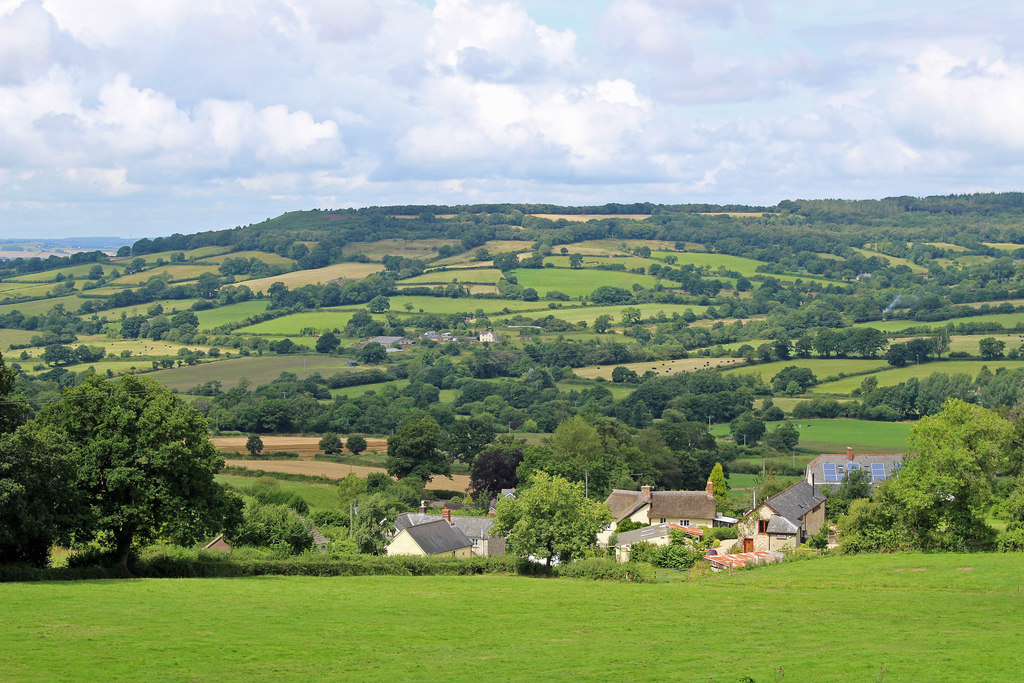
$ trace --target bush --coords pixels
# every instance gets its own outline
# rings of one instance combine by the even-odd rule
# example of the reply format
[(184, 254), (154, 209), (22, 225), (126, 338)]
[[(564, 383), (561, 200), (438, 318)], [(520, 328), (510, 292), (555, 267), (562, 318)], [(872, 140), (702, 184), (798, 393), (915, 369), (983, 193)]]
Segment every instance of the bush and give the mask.
[(726, 527), (716, 527), (705, 530), (705, 539), (714, 539), (718, 541), (734, 539), (738, 539), (738, 531), (736, 526), (728, 526)]
[(653, 573), (648, 565), (636, 562), (619, 563), (609, 558), (586, 558), (555, 567), (555, 574), (560, 577), (623, 582), (653, 582)]

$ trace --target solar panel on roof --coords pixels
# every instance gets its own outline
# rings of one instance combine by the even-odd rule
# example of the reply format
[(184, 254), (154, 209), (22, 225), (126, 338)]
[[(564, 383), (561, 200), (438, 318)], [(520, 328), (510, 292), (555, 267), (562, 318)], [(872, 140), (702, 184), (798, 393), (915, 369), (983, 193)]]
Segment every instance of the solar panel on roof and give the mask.
[(871, 465), (872, 475), (872, 480), (877, 482), (885, 479), (884, 463), (874, 463)]
[(826, 482), (835, 482), (839, 481), (839, 477), (838, 477), (835, 464), (827, 463), (823, 464), (824, 474), (824, 478)]
[(860, 470), (861, 468), (860, 464), (856, 463), (850, 463), (849, 467), (849, 471)]

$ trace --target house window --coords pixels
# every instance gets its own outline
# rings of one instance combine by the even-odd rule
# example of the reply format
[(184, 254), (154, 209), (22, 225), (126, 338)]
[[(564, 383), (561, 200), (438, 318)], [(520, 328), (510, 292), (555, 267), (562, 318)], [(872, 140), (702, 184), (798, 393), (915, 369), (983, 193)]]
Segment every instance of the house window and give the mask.
[(776, 536), (778, 540), (787, 540), (788, 536), (784, 534), (780, 534)]
[(666, 523), (666, 518), (660, 518), (660, 523)]
[(767, 533), (768, 521), (766, 520), (758, 520), (758, 533)]
[(682, 520), (681, 521), (681, 525), (686, 526), (690, 526), (690, 520), (686, 519)]

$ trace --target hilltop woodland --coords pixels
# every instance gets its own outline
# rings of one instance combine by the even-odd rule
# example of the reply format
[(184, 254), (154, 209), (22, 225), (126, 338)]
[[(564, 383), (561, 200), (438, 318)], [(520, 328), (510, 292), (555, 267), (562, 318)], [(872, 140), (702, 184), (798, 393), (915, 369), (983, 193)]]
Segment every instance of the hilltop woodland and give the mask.
[[(151, 543), (193, 544), (223, 530), (234, 543), (284, 557), (309, 550), (308, 523), (318, 524), (339, 552), (382, 552), (381, 520), (414, 508), (450, 475), (469, 475), (470, 488), (443, 495), (479, 515), (502, 488), (579, 484), (584, 500), (601, 500), (614, 488), (700, 489), (719, 464), (721, 512), (737, 514), (796, 480), (808, 460), (825, 451), (918, 452), (904, 467), (943, 494), (931, 499), (903, 476), (874, 490), (852, 477), (835, 491), (830, 505), (851, 550), (1022, 548), (1024, 509), (1020, 489), (1024, 368), (1024, 193), (862, 200), (785, 201), (774, 207), (639, 204), (573, 208), (545, 205), (404, 206), (304, 211), (232, 229), (140, 240), (112, 255), (98, 252), (0, 261), (0, 434), (0, 561), (44, 565), (55, 543), (128, 566), (130, 554)], [(263, 450), (264, 436), (308, 434), (320, 439), (319, 459), (380, 468), (368, 478), (298, 481), (229, 470), (207, 436), (249, 435), (246, 459), (296, 458)], [(982, 488), (954, 491), (949, 471), (969, 466)], [(569, 542), (566, 557), (580, 555), (582, 546)], [(962, 442), (934, 436), (946, 428)], [(958, 425), (985, 431), (969, 438)], [(487, 329), (497, 341), (478, 341)]]

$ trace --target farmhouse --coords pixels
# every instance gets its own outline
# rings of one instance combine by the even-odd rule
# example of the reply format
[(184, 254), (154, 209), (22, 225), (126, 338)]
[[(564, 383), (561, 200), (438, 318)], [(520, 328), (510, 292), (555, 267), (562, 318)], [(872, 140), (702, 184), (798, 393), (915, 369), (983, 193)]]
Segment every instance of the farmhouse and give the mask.
[(404, 347), (412, 346), (416, 344), (414, 340), (401, 336), (376, 336), (368, 338), (366, 341), (360, 342), (353, 343), (353, 348), (362, 348), (371, 343), (379, 343), (387, 349), (400, 349)]
[(903, 456), (898, 454), (871, 454), (855, 455), (852, 447), (847, 447), (846, 454), (823, 454), (808, 463), (805, 473), (806, 482), (818, 488), (823, 485), (838, 486), (848, 473), (859, 470), (866, 471), (870, 475), (872, 486), (896, 474), (902, 465)]
[(647, 525), (660, 524), (673, 524), (683, 527), (712, 527), (715, 523), (717, 502), (712, 493), (712, 484), (709, 480), (705, 491), (652, 491), (650, 486), (642, 486), (640, 491), (620, 490), (613, 490), (605, 502), (612, 514), (612, 524), (597, 537), (600, 544), (607, 545), (612, 532), (625, 520)]
[(825, 522), (825, 496), (807, 481), (800, 481), (777, 495), (764, 501), (740, 520), (738, 524), (738, 542), (744, 553), (790, 549), (794, 550), (810, 536), (818, 532)]
[(478, 334), (478, 340), (481, 342), (485, 342), (496, 343), (500, 341), (498, 334), (492, 329), (488, 329)]
[(439, 519), (426, 523), (407, 527), (397, 534), (387, 547), (388, 556), (398, 555), (472, 557), (473, 542), (460, 530), (444, 519)]
[(446, 507), (441, 514), (432, 514), (424, 512), (425, 508), (421, 508), (419, 513), (403, 513), (397, 516), (395, 523), (395, 537), (405, 529), (437, 521), (444, 520), (464, 533), (472, 543), (472, 553), (478, 556), (503, 556), (505, 552), (505, 539), (500, 536), (493, 536), (491, 531), (495, 520), (491, 517), (470, 516), (462, 515), (451, 516), (449, 511)]

